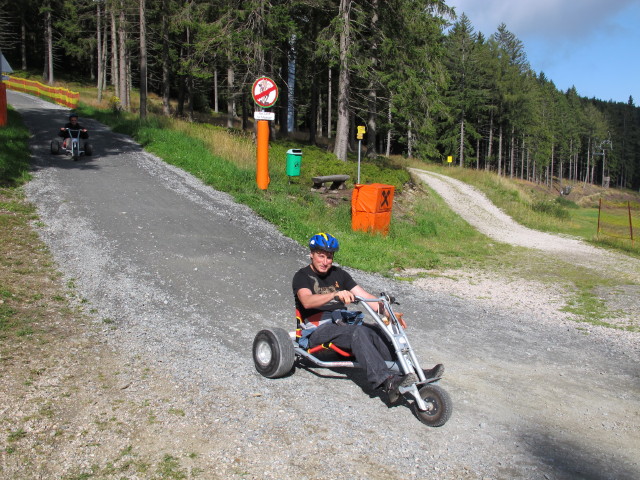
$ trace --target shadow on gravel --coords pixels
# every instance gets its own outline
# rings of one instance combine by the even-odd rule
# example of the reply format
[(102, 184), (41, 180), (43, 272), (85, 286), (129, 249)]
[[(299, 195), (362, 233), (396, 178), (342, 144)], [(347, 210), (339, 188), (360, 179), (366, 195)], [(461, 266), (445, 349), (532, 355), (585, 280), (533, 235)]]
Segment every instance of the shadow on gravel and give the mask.
[(640, 478), (640, 469), (635, 469), (613, 452), (607, 451), (596, 446), (591, 448), (584, 445), (580, 445), (551, 436), (546, 432), (536, 432), (528, 435), (521, 435), (522, 442), (531, 453), (540, 462), (549, 466), (553, 473), (551, 478), (558, 479), (570, 479), (597, 480), (607, 479), (616, 480), (635, 480)]
[[(396, 403), (390, 403), (386, 394), (379, 390), (371, 390), (364, 374), (362, 370), (355, 368), (330, 368), (318, 367), (310, 363), (300, 361), (296, 363), (295, 367), (303, 369), (309, 373), (319, 378), (351, 381), (361, 388), (363, 392), (371, 398), (378, 398), (389, 408), (404, 406), (410, 409), (410, 404), (403, 396)], [(338, 389), (340, 384), (336, 384)]]

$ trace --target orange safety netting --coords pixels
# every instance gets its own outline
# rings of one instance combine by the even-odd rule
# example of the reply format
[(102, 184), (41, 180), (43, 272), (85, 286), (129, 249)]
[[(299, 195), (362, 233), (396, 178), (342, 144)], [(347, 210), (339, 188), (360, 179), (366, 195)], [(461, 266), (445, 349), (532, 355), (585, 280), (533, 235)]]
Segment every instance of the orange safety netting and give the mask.
[(26, 93), (50, 99), (56, 103), (72, 108), (76, 108), (78, 104), (80, 94), (61, 87), (51, 87), (35, 81), (9, 76), (9, 79), (4, 81), (6, 87), (12, 90)]

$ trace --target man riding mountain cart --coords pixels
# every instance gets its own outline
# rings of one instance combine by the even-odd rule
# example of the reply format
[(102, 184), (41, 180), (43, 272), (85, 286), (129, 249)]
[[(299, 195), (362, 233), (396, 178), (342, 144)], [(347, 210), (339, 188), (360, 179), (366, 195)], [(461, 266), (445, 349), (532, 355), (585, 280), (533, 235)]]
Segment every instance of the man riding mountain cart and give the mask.
[[(447, 392), (437, 385), (444, 372), (444, 366), (439, 364), (430, 369), (422, 369), (405, 333), (406, 325), (401, 315), (393, 310), (394, 299), (383, 292), (377, 298), (359, 286), (345, 270), (333, 265), (334, 254), (339, 248), (337, 239), (329, 234), (322, 233), (312, 236), (309, 242), (311, 263), (294, 274), (292, 285), (296, 309), (297, 330), (289, 333), (281, 328), (266, 328), (257, 333), (253, 343), (254, 365), (259, 373), (268, 378), (287, 377), (294, 369), (297, 360), (300, 366), (311, 364), (319, 367), (336, 368), (362, 368), (371, 389), (386, 392), (390, 403), (394, 403), (403, 395), (412, 397), (416, 416), (424, 423), (431, 426), (442, 426), (452, 413), (452, 405)], [(368, 315), (366, 323), (364, 312), (348, 310), (347, 305), (359, 302)], [(338, 355), (338, 360), (327, 359), (324, 352), (333, 356)]]
[(69, 122), (63, 127), (61, 127), (58, 136), (64, 138), (63, 145), (62, 143), (63, 148), (68, 148), (69, 144), (69, 138), (71, 138), (70, 130), (79, 130), (80, 134), (79, 139), (88, 139), (89, 137), (87, 129), (81, 126), (78, 122), (78, 115), (72, 112), (69, 116)]
[(51, 141), (51, 153), (55, 155), (62, 152), (71, 155), (74, 160), (78, 159), (80, 155), (92, 156), (92, 147), (90, 143), (86, 142), (82, 146), (80, 140), (85, 140), (89, 138), (87, 129), (81, 126), (78, 121), (78, 115), (72, 112), (69, 116), (69, 121), (65, 126), (60, 128), (58, 135), (64, 139), (61, 146), (58, 140)]
[[(372, 389), (381, 389), (390, 395), (394, 395), (400, 385), (404, 386), (416, 382), (416, 376), (411, 373), (404, 375), (389, 369), (386, 362), (393, 361), (393, 347), (375, 325), (364, 324), (360, 321), (350, 322), (342, 317), (349, 317), (354, 314), (346, 309), (346, 305), (354, 303), (356, 296), (369, 299), (376, 298), (356, 283), (348, 272), (333, 264), (334, 253), (339, 250), (338, 239), (328, 234), (320, 233), (312, 237), (309, 242), (311, 263), (297, 272), (294, 277), (292, 284), (297, 311), (301, 316), (303, 332), (308, 335), (309, 348), (325, 344), (333, 344), (342, 349), (351, 351), (366, 373), (367, 379)], [(428, 378), (441, 377), (445, 368), (441, 364), (425, 372)], [(371, 303), (373, 311), (386, 316), (389, 312), (381, 311), (380, 303)]]

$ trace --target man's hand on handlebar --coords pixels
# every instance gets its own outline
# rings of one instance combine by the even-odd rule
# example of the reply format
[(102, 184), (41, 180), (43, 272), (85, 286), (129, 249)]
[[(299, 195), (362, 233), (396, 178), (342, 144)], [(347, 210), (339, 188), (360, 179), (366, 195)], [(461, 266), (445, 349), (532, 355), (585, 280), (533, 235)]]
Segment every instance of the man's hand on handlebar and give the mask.
[(334, 298), (338, 301), (340, 301), (346, 305), (354, 302), (355, 300), (355, 296), (351, 291), (345, 290), (340, 290), (335, 293)]

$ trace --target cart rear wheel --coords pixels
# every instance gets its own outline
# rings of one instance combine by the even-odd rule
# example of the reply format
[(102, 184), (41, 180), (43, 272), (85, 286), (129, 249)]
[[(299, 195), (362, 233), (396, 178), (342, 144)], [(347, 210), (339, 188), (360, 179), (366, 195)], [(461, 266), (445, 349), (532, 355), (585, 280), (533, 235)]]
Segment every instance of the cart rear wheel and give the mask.
[(50, 150), (51, 148), (51, 154), (52, 154), (56, 155), (60, 153), (60, 145), (58, 141), (56, 140), (52, 140), (51, 143)]
[(429, 426), (436, 427), (444, 425), (450, 418), (453, 409), (452, 402), (449, 395), (444, 389), (437, 385), (429, 384), (422, 387), (419, 391), (421, 397), (427, 405), (427, 411), (422, 411), (418, 408), (417, 403), (413, 403), (414, 412), (420, 421)]
[(284, 329), (278, 328), (264, 329), (257, 333), (253, 343), (253, 358), (256, 370), (262, 375), (268, 378), (280, 378), (291, 372), (295, 359), (295, 353), (293, 343), (288, 333)]
[(86, 156), (91, 156), (93, 152), (93, 150), (92, 145), (89, 143), (85, 143), (84, 146), (84, 152)]

